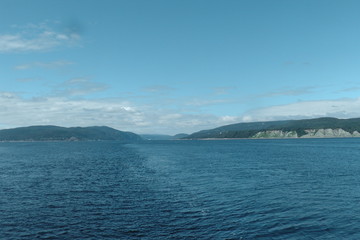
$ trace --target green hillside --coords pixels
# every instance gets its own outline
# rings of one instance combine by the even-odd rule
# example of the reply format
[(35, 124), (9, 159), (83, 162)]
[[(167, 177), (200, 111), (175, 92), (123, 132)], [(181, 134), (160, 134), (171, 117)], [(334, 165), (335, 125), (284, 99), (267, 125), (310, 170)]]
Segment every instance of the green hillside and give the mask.
[(185, 138), (190, 139), (213, 138), (249, 138), (253, 136), (257, 133), (263, 131), (275, 130), (288, 131), (295, 131), (299, 137), (300, 137), (306, 134), (305, 130), (314, 129), (314, 130), (323, 129), (338, 129), (340, 128), (348, 132), (360, 131), (360, 118), (347, 119), (327, 118), (322, 118), (299, 120), (270, 121), (266, 122), (260, 122), (240, 123), (223, 126), (213, 129), (200, 131), (192, 134)]
[(54, 126), (32, 126), (28, 127), (24, 127), (9, 129), (0, 130), (0, 141), (74, 141), (78, 140), (82, 141), (97, 140), (108, 140), (133, 141), (137, 141), (141, 140), (141, 137), (133, 133), (120, 131), (112, 128), (103, 126), (99, 127), (73, 127), (69, 128)]

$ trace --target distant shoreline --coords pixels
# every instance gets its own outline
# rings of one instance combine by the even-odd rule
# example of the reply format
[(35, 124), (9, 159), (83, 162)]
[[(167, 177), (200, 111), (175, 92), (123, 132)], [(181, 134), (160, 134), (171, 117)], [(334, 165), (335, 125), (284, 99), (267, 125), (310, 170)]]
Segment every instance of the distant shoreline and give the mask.
[(201, 138), (195, 139), (197, 138), (191, 139), (177, 139), (180, 140), (202, 140), (206, 141), (221, 140), (274, 140), (285, 139), (283, 140), (292, 139), (349, 139), (360, 138), (360, 137), (308, 137), (300, 138), (302, 137), (294, 138), (280, 138), (282, 137), (277, 138), (273, 137), (275, 138)]

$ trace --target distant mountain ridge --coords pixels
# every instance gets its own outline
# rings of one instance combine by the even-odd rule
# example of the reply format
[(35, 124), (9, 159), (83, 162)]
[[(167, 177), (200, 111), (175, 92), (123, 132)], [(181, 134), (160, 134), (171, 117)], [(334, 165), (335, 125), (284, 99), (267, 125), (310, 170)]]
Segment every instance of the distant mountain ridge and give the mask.
[(116, 140), (128, 142), (139, 141), (143, 139), (140, 136), (134, 133), (130, 132), (125, 132), (121, 131), (108, 127), (104, 126), (82, 127), (70, 127), (70, 128), (48, 125), (50, 126), (37, 126), (21, 127), (17, 128), (0, 130), (0, 141), (81, 141), (104, 140)]
[(187, 137), (190, 135), (183, 133), (179, 133), (181, 134), (172, 135), (154, 134), (141, 134), (140, 136), (145, 140), (175, 140)]
[(265, 122), (258, 122), (240, 123), (223, 126), (213, 129), (200, 131), (189, 135), (186, 139), (222, 138), (294, 138), (317, 137), (360, 137), (360, 118), (344, 119), (325, 117), (326, 118), (321, 118), (298, 120), (269, 121)]

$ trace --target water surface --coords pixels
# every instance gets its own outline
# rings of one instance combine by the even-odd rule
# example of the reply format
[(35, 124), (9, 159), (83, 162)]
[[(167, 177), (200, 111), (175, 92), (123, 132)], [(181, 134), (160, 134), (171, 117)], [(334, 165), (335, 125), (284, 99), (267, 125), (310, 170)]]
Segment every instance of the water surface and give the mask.
[(137, 144), (123, 144), (116, 142), (58, 142), (0, 143), (0, 239), (360, 239), (360, 139), (291, 139), (287, 140), (237, 140), (215, 141), (153, 141)]

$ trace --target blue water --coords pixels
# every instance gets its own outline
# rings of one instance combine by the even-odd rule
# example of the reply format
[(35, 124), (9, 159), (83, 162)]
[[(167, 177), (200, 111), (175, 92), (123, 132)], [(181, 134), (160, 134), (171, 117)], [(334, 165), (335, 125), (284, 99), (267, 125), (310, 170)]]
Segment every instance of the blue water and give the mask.
[(215, 141), (157, 141), (126, 145), (115, 142), (60, 142), (0, 143), (0, 239), (288, 239), (360, 239), (360, 139), (291, 139), (287, 140), (237, 140)]

